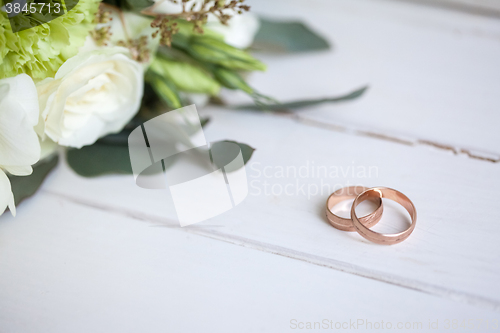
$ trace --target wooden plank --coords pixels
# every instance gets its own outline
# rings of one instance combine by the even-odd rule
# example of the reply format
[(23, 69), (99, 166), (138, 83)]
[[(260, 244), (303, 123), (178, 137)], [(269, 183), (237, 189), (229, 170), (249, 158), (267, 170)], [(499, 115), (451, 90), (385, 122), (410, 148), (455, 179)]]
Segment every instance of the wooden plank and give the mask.
[(0, 220), (0, 330), (5, 333), (18, 332), (174, 332), (285, 332), (302, 323), (313, 322), (348, 325), (359, 320), (377, 325), (409, 325), (409, 331), (422, 331), (418, 325), (426, 329), (430, 322), (437, 322), (444, 329), (447, 320), (472, 320), (477, 327), (479, 318), (492, 324), (499, 314), (433, 296), (290, 259), (182, 232), (180, 228), (156, 228), (151, 224), (84, 206), (47, 194), (42, 194), (28, 201), (18, 218), (7, 217)]
[[(284, 101), (305, 98), (340, 95), (367, 84), (371, 87), (364, 97), (358, 101), (310, 108), (301, 112), (302, 116), (325, 122), (386, 134), (396, 138), (426, 141), (474, 152), (478, 155), (500, 158), (500, 134), (496, 127), (500, 120), (500, 101), (497, 94), (500, 89), (500, 66), (496, 63), (500, 56), (500, 25), (498, 19), (488, 18), (435, 8), (391, 1), (351, 1), (347, 0), (325, 1), (257, 1), (252, 4), (253, 11), (284, 19), (300, 18), (333, 43), (333, 51), (289, 56), (255, 54), (269, 65), (267, 73), (252, 74), (251, 83), (256, 89)], [(248, 99), (242, 94), (227, 94), (226, 98), (235, 103)]]
[(500, 3), (495, 0), (398, 0), (412, 3), (420, 5), (434, 6), (443, 8), (449, 10), (455, 10), (473, 14), (494, 17), (500, 17)]
[[(332, 315), (347, 321), (354, 312), (369, 318), (388, 320), (416, 320), (412, 313), (420, 313), (424, 321), (480, 318), (491, 321), (500, 307), (499, 268), (500, 251), (496, 240), (500, 227), (495, 221), (500, 212), (496, 191), (500, 183), (498, 164), (487, 161), (498, 157), (498, 68), (500, 28), (496, 20), (423, 7), (379, 1), (328, 1), (301, 2), (293, 1), (255, 2), (254, 9), (280, 17), (302, 17), (335, 42), (335, 52), (287, 57), (262, 57), (270, 66), (269, 73), (252, 76), (252, 85), (283, 100), (341, 93), (368, 82), (373, 86), (367, 97), (355, 103), (318, 107), (296, 117), (206, 109), (205, 114), (214, 117), (206, 132), (208, 140), (235, 139), (258, 148), (247, 170), (252, 192), (242, 204), (228, 213), (189, 228), (176, 228), (175, 211), (168, 193), (137, 188), (129, 176), (112, 176), (89, 180), (76, 176), (64, 164), (48, 179), (40, 194), (20, 205), (16, 221), (4, 215), (0, 223), (0, 326), (8, 331), (68, 331), (69, 325), (80, 325), (71, 331), (159, 330), (200, 331), (209, 326), (222, 331), (288, 330), (291, 314), (304, 321), (316, 321)], [(419, 214), (416, 232), (406, 241), (390, 248), (367, 243), (359, 235), (339, 232), (328, 225), (322, 216), (328, 188), (332, 189), (349, 184), (382, 185), (397, 188), (413, 199)], [(379, 229), (398, 221), (398, 210), (389, 205)], [(471, 158), (421, 141), (472, 151), (485, 159)], [(309, 176), (279, 175), (280, 168), (309, 169)], [(313, 178), (311, 169), (337, 167), (337, 174)], [(365, 177), (352, 173), (352, 168), (375, 168), (377, 172)], [(267, 189), (292, 189), (292, 195), (263, 192)], [(242, 100), (240, 95), (230, 97), (233, 102)]]
[[(500, 213), (497, 203), (496, 189), (500, 184), (500, 170), (496, 164), (419, 146), (413, 147), (397, 143), (307, 126), (290, 118), (255, 112), (212, 111), (204, 113), (214, 118), (205, 132), (210, 141), (229, 138), (250, 144), (257, 149), (247, 169), (251, 193), (243, 203), (231, 211), (202, 223), (205, 227), (185, 230), (221, 240), (278, 254), (456, 300), (498, 310), (500, 303), (500, 290), (496, 282), (500, 277), (500, 268), (497, 264), (500, 254), (496, 238), (500, 231), (496, 218)], [(326, 223), (323, 210), (325, 201), (330, 192), (339, 187), (356, 184), (371, 186), (381, 185), (398, 189), (410, 197), (418, 209), (418, 224), (414, 233), (407, 241), (391, 247), (379, 246), (367, 242), (359, 236), (338, 231)], [(100, 178), (91, 180), (78, 177), (62, 166), (45, 184), (44, 191), (90, 206), (166, 226), (175, 226), (175, 210), (167, 192), (142, 189), (134, 186), (132, 177), (120, 176)], [(309, 176), (279, 174), (281, 168), (309, 169)], [(317, 176), (320, 167), (328, 167), (328, 175)], [(359, 168), (365, 168), (365, 175), (356, 174)], [(338, 169), (336, 174), (329, 173), (332, 167)], [(288, 188), (289, 194), (277, 193)], [(314, 165), (316, 176), (311, 176)], [(372, 166), (372, 175), (367, 173)]]

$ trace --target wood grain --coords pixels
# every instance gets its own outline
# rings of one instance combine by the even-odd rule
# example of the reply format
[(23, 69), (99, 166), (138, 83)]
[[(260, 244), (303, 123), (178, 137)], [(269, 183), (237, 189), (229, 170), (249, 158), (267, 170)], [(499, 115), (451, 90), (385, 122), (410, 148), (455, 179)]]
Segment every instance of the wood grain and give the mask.
[[(391, 1), (315, 1), (306, 2), (298, 1), (255, 1), (252, 7), (256, 12), (275, 14), (282, 19), (300, 18), (333, 43), (333, 51), (291, 56), (256, 54), (269, 65), (267, 72), (253, 74), (251, 83), (256, 89), (284, 101), (306, 98), (341, 95), (367, 84), (371, 86), (364, 97), (355, 102), (325, 105), (304, 110), (301, 116), (324, 122), (378, 133), (405, 140), (416, 141), (420, 140), (475, 152), (475, 154), (498, 159), (500, 135), (497, 129), (500, 120), (498, 92), (500, 88), (500, 66), (495, 64), (500, 56), (500, 25), (498, 19), (484, 17)], [(235, 104), (246, 99), (244, 94), (229, 94), (225, 96)]]
[(413, 325), (420, 322), (425, 329), (429, 322), (438, 320), (443, 327), (446, 319), (480, 319), (492, 321), (498, 314), (429, 295), (290, 259), (189, 234), (176, 229), (156, 228), (148, 223), (72, 203), (46, 194), (40, 194), (24, 207), (23, 219), (3, 218), (0, 222), (0, 329), (2, 333), (20, 332), (27, 333), (50, 332), (224, 332), (286, 332), (291, 330), (294, 318), (298, 322), (320, 322), (324, 320), (342, 323), (358, 320)]
[[(425, 147), (412, 147), (396, 143), (306, 126), (292, 118), (254, 112), (206, 111), (215, 121), (206, 129), (207, 138), (213, 141), (230, 138), (258, 147), (247, 170), (251, 192), (244, 203), (225, 214), (200, 224), (200, 228), (189, 231), (241, 245), (265, 249), (269, 252), (289, 256), (360, 275), (492, 309), (499, 309), (500, 291), (496, 284), (500, 274), (500, 267), (495, 264), (500, 256), (500, 249), (495, 241), (500, 228), (495, 218), (499, 213), (495, 188), (500, 185), (500, 170), (496, 164), (454, 155)], [(378, 246), (367, 242), (357, 235), (340, 232), (329, 225), (324, 219), (324, 204), (331, 190), (344, 186), (357, 184), (368, 186), (380, 185), (398, 189), (412, 199), (418, 210), (418, 224), (416, 230), (408, 240), (393, 247)], [(152, 191), (136, 188), (131, 177), (114, 177), (89, 180), (78, 177), (65, 168), (61, 168), (46, 186), (45, 191), (105, 210), (110, 207), (118, 213), (172, 227), (176, 225), (175, 210), (167, 192)], [(313, 165), (316, 171), (322, 167), (338, 169), (338, 173), (324, 177), (312, 177)], [(291, 172), (282, 176), (280, 170), (288, 168), (309, 170), (309, 177), (302, 177)], [(355, 170), (375, 168), (370, 177), (350, 172)], [(390, 225), (391, 221), (384, 219), (378, 225)], [(290, 195), (277, 192), (287, 188)]]

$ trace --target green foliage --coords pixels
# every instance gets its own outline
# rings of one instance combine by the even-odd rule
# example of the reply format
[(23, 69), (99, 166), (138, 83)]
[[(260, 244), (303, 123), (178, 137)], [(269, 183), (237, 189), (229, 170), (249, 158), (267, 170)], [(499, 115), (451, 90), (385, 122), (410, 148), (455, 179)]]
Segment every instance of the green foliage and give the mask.
[[(67, 151), (67, 161), (70, 167), (78, 174), (85, 177), (93, 177), (111, 174), (132, 174), (128, 145), (128, 137), (131, 128), (127, 127), (122, 132), (104, 137), (93, 145), (83, 147), (79, 149), (72, 149)], [(245, 165), (252, 155), (255, 149), (245, 144), (232, 141), (219, 141), (222, 142), (229, 142), (236, 143), (241, 149)], [(175, 163), (175, 159), (168, 159), (164, 165), (168, 168), (171, 163)], [(203, 127), (209, 121), (208, 117), (201, 120)], [(156, 171), (147, 169), (145, 173), (150, 174)], [(216, 149), (218, 141), (211, 144)], [(15, 177), (18, 178), (27, 178), (25, 177)]]
[(240, 167), (237, 165), (231, 165), (231, 163), (238, 155), (240, 149), (243, 157), (244, 164), (246, 164), (252, 155), (255, 149), (245, 144), (240, 143), (233, 141), (224, 140), (212, 143), (210, 149), (211, 153), (211, 157), (215, 166), (219, 168), (224, 168), (226, 172), (231, 172), (236, 171)]
[(120, 8), (124, 10), (139, 11), (151, 6), (155, 3), (151, 0), (103, 0), (103, 2)]
[(253, 48), (260, 51), (288, 53), (326, 50), (330, 48), (328, 41), (314, 32), (301, 22), (294, 21), (290, 22), (282, 22), (260, 18), (261, 26), (254, 40)]
[(49, 157), (33, 166), (33, 171), (31, 175), (27, 176), (18, 176), (8, 175), (11, 183), (12, 191), (14, 195), (15, 204), (18, 205), (22, 201), (35, 193), (41, 185), (46, 177), (50, 172), (58, 163), (58, 155), (56, 154)]
[(71, 149), (67, 151), (66, 158), (69, 166), (78, 174), (85, 177), (93, 177), (110, 174), (132, 174), (132, 170), (130, 162), (128, 143), (128, 137), (134, 128), (142, 124), (142, 120), (134, 118), (122, 131), (116, 134), (107, 135), (99, 140), (94, 144), (90, 146), (85, 146), (79, 149)]
[(283, 103), (263, 104), (256, 105), (252, 104), (230, 107), (233, 109), (258, 110), (268, 110), (287, 111), (291, 111), (320, 104), (324, 103), (328, 103), (341, 102), (355, 99), (361, 97), (365, 92), (369, 88), (366, 86), (352, 92), (342, 96), (327, 98), (301, 100)]
[(109, 174), (131, 174), (132, 172), (129, 155), (128, 145), (125, 145), (104, 143), (99, 141), (91, 146), (86, 146), (79, 149), (71, 149), (67, 151), (67, 161), (70, 167), (78, 174), (85, 177), (92, 177)]
[[(235, 141), (228, 140), (224, 140), (219, 142), (227, 142), (228, 142), (237, 144), (240, 148), (242, 153), (243, 160), (245, 165), (249, 161), (253, 154), (256, 149), (246, 144), (237, 142)], [(216, 142), (211, 145), (214, 145), (218, 143), (218, 142)]]
[(144, 9), (153, 5), (154, 3), (154, 1), (150, 0), (124, 0), (127, 9), (129, 9), (133, 11), (138, 11)]

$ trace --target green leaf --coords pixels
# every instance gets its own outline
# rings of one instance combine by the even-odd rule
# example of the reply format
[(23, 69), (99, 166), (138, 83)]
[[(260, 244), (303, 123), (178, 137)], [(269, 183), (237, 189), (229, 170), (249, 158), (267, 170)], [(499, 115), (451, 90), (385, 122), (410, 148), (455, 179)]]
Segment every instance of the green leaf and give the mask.
[[(85, 146), (79, 149), (72, 149), (68, 150), (66, 156), (69, 166), (78, 174), (84, 177), (94, 177), (111, 174), (133, 174), (130, 162), (128, 143), (128, 138), (132, 130), (143, 122), (138, 119), (134, 118), (121, 132), (105, 136), (91, 146)], [(144, 175), (150, 175), (159, 172), (157, 168), (152, 167), (145, 170), (140, 174)], [(164, 165), (167, 169), (175, 162), (174, 158), (164, 160)], [(201, 122), (205, 121), (204, 125), (210, 120), (204, 117)]]
[[(235, 158), (234, 152), (225, 151), (221, 151), (217, 146), (224, 147), (220, 144), (225, 142), (237, 144), (241, 150), (243, 159), (245, 165), (249, 161), (255, 150), (256, 149), (246, 144), (228, 140), (224, 140), (211, 143), (210, 150), (213, 152), (217, 151), (218, 159), (221, 165), (217, 165), (219, 168), (224, 166)], [(223, 155), (226, 154), (227, 156)]]
[(243, 159), (245, 165), (249, 161), (252, 156), (254, 151), (256, 149), (246, 144), (228, 140), (226, 141), (229, 142), (236, 143), (240, 148), (242, 152)]
[(204, 127), (210, 122), (210, 118), (208, 117), (201, 117), (200, 119), (200, 123), (202, 127)]
[(260, 104), (258, 105), (252, 104), (236, 106), (227, 106), (232, 109), (257, 110), (285, 111), (293, 111), (293, 110), (316, 105), (324, 103), (330, 103), (346, 101), (351, 100), (358, 98), (363, 95), (368, 88), (368, 86), (364, 87), (356, 90), (348, 94), (341, 96), (329, 98), (325, 98), (304, 100), (300, 100), (291, 102), (272, 104)]
[(58, 155), (56, 154), (40, 162), (33, 166), (33, 171), (31, 175), (27, 176), (17, 176), (9, 175), (16, 206), (23, 200), (29, 197), (34, 194), (41, 185), (46, 177), (49, 173), (58, 163)]
[(130, 10), (135, 11), (139, 11), (151, 6), (154, 5), (155, 2), (151, 0), (126, 0), (127, 6)]
[[(119, 135), (114, 135), (114, 139), (110, 141), (109, 136), (102, 139), (90, 146), (86, 146), (79, 149), (72, 149), (67, 151), (67, 161), (70, 167), (78, 174), (84, 177), (93, 177), (111, 174), (132, 174), (132, 170), (130, 162), (128, 146), (128, 141), (123, 140), (128, 134), (121, 134)], [(245, 165), (251, 157), (255, 149), (245, 144), (232, 141), (219, 141), (212, 143), (211, 149), (217, 149), (217, 144), (221, 142), (229, 142), (237, 144), (241, 150)], [(165, 167), (167, 168), (176, 162), (174, 158), (165, 160)], [(151, 174), (156, 172), (156, 169), (147, 169), (143, 174)], [(25, 177), (16, 177), (19, 178), (27, 178)]]
[(139, 11), (148, 7), (152, 6), (155, 2), (151, 0), (104, 0), (103, 2), (120, 8), (121, 9), (129, 10), (134, 11)]
[(98, 142), (90, 146), (85, 146), (79, 149), (71, 149), (67, 151), (67, 161), (71, 168), (78, 174), (85, 177), (94, 177), (109, 174), (132, 174), (132, 170), (130, 162), (128, 144), (110, 144)]
[(326, 50), (330, 48), (328, 41), (314, 32), (301, 22), (296, 21), (286, 22), (276, 21), (260, 18), (261, 26), (254, 40), (252, 47), (258, 50), (270, 52), (291, 53), (313, 51)]

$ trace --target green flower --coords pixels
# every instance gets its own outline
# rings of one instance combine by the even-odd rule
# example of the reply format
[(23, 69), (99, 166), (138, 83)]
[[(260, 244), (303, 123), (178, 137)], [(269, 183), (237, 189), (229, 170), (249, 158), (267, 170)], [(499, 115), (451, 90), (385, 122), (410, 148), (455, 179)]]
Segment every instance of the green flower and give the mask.
[(36, 81), (49, 77), (53, 77), (58, 68), (69, 58), (77, 54), (78, 50), (84, 43), (86, 38), (94, 27), (93, 19), (99, 5), (100, 0), (80, 0), (78, 4), (66, 14), (41, 25), (15, 33), (12, 30), (8, 18), (5, 13), (0, 13), (0, 79), (15, 76), (22, 73), (26, 73)]

